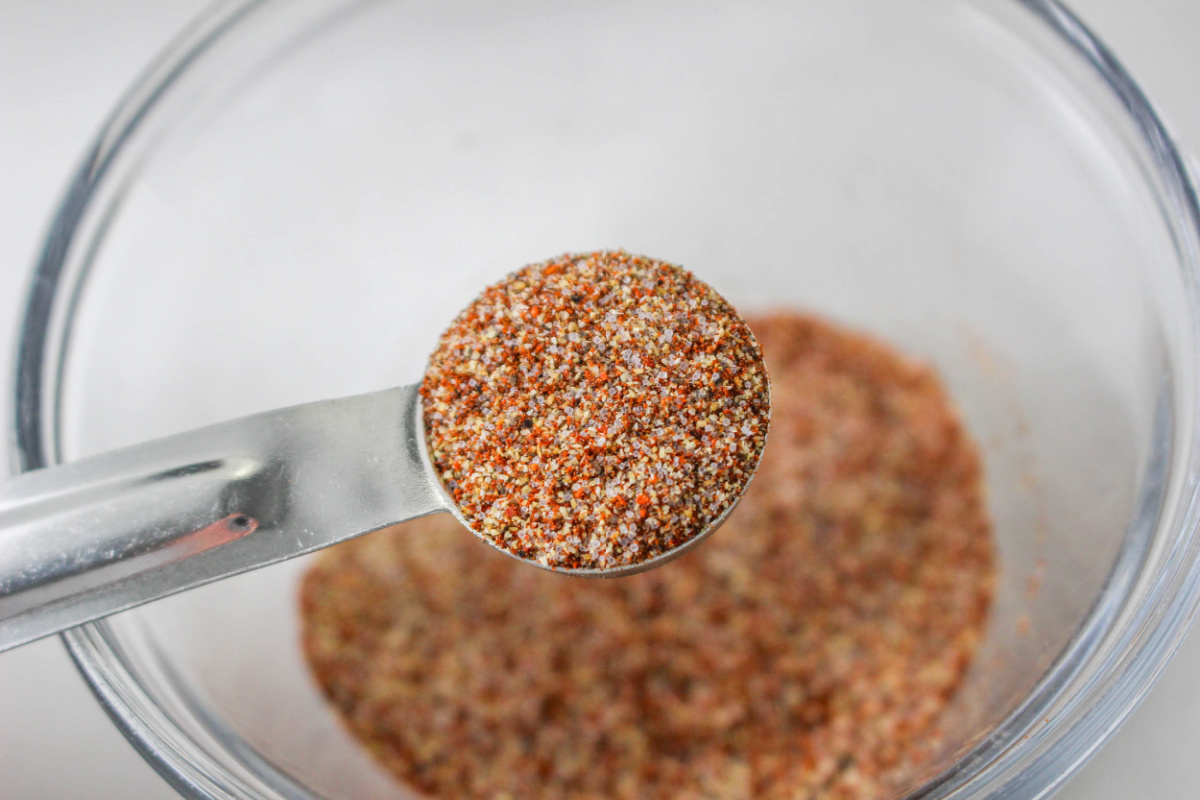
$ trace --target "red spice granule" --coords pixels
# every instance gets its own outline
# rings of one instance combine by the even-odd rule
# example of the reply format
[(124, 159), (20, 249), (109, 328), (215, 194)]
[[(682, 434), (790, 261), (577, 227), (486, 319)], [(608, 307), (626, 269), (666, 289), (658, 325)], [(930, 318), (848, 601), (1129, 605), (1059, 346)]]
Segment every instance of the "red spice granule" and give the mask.
[(497, 547), (555, 569), (602, 569), (641, 563), (678, 547), (706, 529), (737, 501), (753, 474), (765, 442), (769, 419), (769, 386), (758, 343), (731, 305), (687, 270), (656, 260), (618, 251), (564, 256), (520, 269), (484, 291), (448, 328), (431, 358), (421, 389), (428, 451), (438, 475), (472, 529)]

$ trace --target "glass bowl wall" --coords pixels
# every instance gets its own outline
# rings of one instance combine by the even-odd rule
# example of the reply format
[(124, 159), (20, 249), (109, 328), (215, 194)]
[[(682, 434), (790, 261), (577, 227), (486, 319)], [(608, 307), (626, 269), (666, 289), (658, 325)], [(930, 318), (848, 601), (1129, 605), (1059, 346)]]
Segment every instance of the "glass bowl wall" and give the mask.
[[(343, 2), (304, 0), (221, 5), (184, 35), (136, 86), (88, 153), (49, 234), (22, 332), (14, 454), (27, 469), (266, 409), (417, 381), (438, 333), (478, 288), (517, 266), (570, 250), (622, 247), (689, 266), (743, 309), (804, 308), (885, 337), (939, 369), (984, 451), (1002, 573), (984, 647), (949, 715), (950, 745), (911, 796), (1032, 798), (1043, 794), (1083, 761), (1131, 709), (1164, 664), (1195, 608), (1196, 214), (1193, 194), (1170, 139), (1120, 66), (1065, 12), (1050, 3), (983, 0), (710, 3)], [(352, 742), (320, 699), (299, 655), (295, 598), (302, 559), (189, 592), (68, 633), (71, 650), (115, 720), (168, 779), (190, 796), (227, 798), (407, 798)]]

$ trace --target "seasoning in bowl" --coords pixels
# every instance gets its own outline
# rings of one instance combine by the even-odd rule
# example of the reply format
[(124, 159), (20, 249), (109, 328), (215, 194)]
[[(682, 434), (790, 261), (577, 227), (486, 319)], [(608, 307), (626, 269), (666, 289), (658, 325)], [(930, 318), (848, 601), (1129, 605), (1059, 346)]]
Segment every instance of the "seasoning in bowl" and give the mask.
[(597, 570), (642, 563), (676, 549), (714, 526), (739, 500), (761, 457), (769, 423), (770, 393), (760, 350), (747, 325), (728, 302), (687, 270), (654, 259), (614, 251), (564, 256), (523, 268), (485, 290), (448, 328), (431, 358), (421, 388), (426, 439), (432, 464), (469, 527), (497, 547), (550, 568)]
[(993, 588), (993, 538), (985, 506), (979, 455), (934, 373), (877, 342), (806, 315), (780, 313), (750, 320), (772, 376), (773, 430), (756, 477), (724, 527), (693, 552), (645, 574), (609, 581), (580, 581), (536, 570), (484, 548), (448, 515), (421, 519), (325, 550), (305, 576), (301, 591), (303, 648), (317, 683), (351, 733), (399, 780), (431, 799), (516, 798), (531, 800), (722, 798), (880, 800), (920, 778), (942, 743), (941, 720), (973, 659), (989, 611)]

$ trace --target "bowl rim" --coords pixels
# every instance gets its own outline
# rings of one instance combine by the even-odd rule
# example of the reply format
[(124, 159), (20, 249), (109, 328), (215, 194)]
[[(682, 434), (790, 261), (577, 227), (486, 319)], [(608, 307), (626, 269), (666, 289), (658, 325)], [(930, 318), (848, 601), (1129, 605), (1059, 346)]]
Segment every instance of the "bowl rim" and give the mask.
[[(1169, 568), (1149, 589), (1137, 614), (1125, 623), (1123, 646), (1107, 653), (1092, 675), (1081, 677), (1076, 668), (1093, 653), (1092, 643), (1075, 639), (1029, 696), (1055, 691), (1064, 679), (1077, 682), (1072, 702), (1039, 725), (1022, 727), (1001, 741), (982, 741), (958, 764), (916, 790), (910, 797), (966, 797), (1029, 800), (1050, 794), (1092, 757), (1142, 701), (1177, 649), (1200, 604), (1200, 432), (1174, 444), (1185, 451), (1175, 463), (1186, 478), (1178, 503), (1174, 537), (1164, 565)], [(176, 81), (219, 40), (260, 7), (274, 4), (273, 0), (219, 0), (184, 29), (141, 74), (108, 117), (77, 167), (52, 217), (32, 275), (18, 335), (8, 449), (13, 474), (59, 462), (55, 431), (59, 420), (58, 393), (46, 390), (59, 380), (65, 333), (77, 299), (76, 286), (64, 281), (64, 266), (86, 212), (129, 140)], [(218, 763), (209, 750), (223, 747), (219, 741), (199, 742), (185, 734), (141, 687), (137, 675), (125, 667), (122, 647), (102, 620), (64, 633), (62, 639), (105, 711), (138, 752), (182, 795), (193, 798), (264, 797), (305, 797), (307, 792), (268, 764), (254, 765), (283, 786), (283, 794), (251, 774), (235, 774)], [(1057, 0), (1007, 0), (1033, 14), (1095, 72), (1122, 106), (1151, 157), (1183, 234), (1179, 247), (1189, 314), (1187, 333), (1192, 375), (1200, 373), (1200, 204), (1187, 162), (1155, 108), (1112, 52)], [(1200, 397), (1194, 392), (1183, 411), (1200, 420)], [(256, 753), (237, 753), (243, 759), (263, 761)], [(1026, 702), (1007, 717), (1021, 714)], [(1074, 671), (1063, 668), (1075, 659)]]

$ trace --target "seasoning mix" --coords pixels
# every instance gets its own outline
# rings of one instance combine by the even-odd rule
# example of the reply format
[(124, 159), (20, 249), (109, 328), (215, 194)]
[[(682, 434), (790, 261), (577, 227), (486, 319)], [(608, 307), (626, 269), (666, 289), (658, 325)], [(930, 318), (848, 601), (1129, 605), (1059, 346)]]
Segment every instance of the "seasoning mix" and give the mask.
[(395, 777), (427, 797), (529, 800), (746, 798), (880, 800), (914, 780), (940, 747), (942, 713), (969, 667), (988, 614), (993, 588), (993, 541), (983, 495), (979, 456), (933, 372), (872, 340), (800, 313), (781, 313), (750, 320), (772, 378), (773, 426), (756, 478), (726, 524), (695, 551), (646, 574), (610, 581), (572, 578), (536, 570), (483, 547), (448, 515), (424, 518), (329, 549), (304, 577), (301, 594), (304, 649), (317, 682), (348, 728)]
[(428, 452), (438, 474), (470, 527), (497, 547), (552, 568), (601, 569), (640, 563), (678, 547), (706, 529), (737, 501), (760, 459), (768, 428), (770, 399), (767, 377), (755, 338), (731, 305), (687, 270), (660, 261), (617, 251), (565, 256), (523, 268), (490, 287), (452, 322), (431, 358), (421, 389)]

